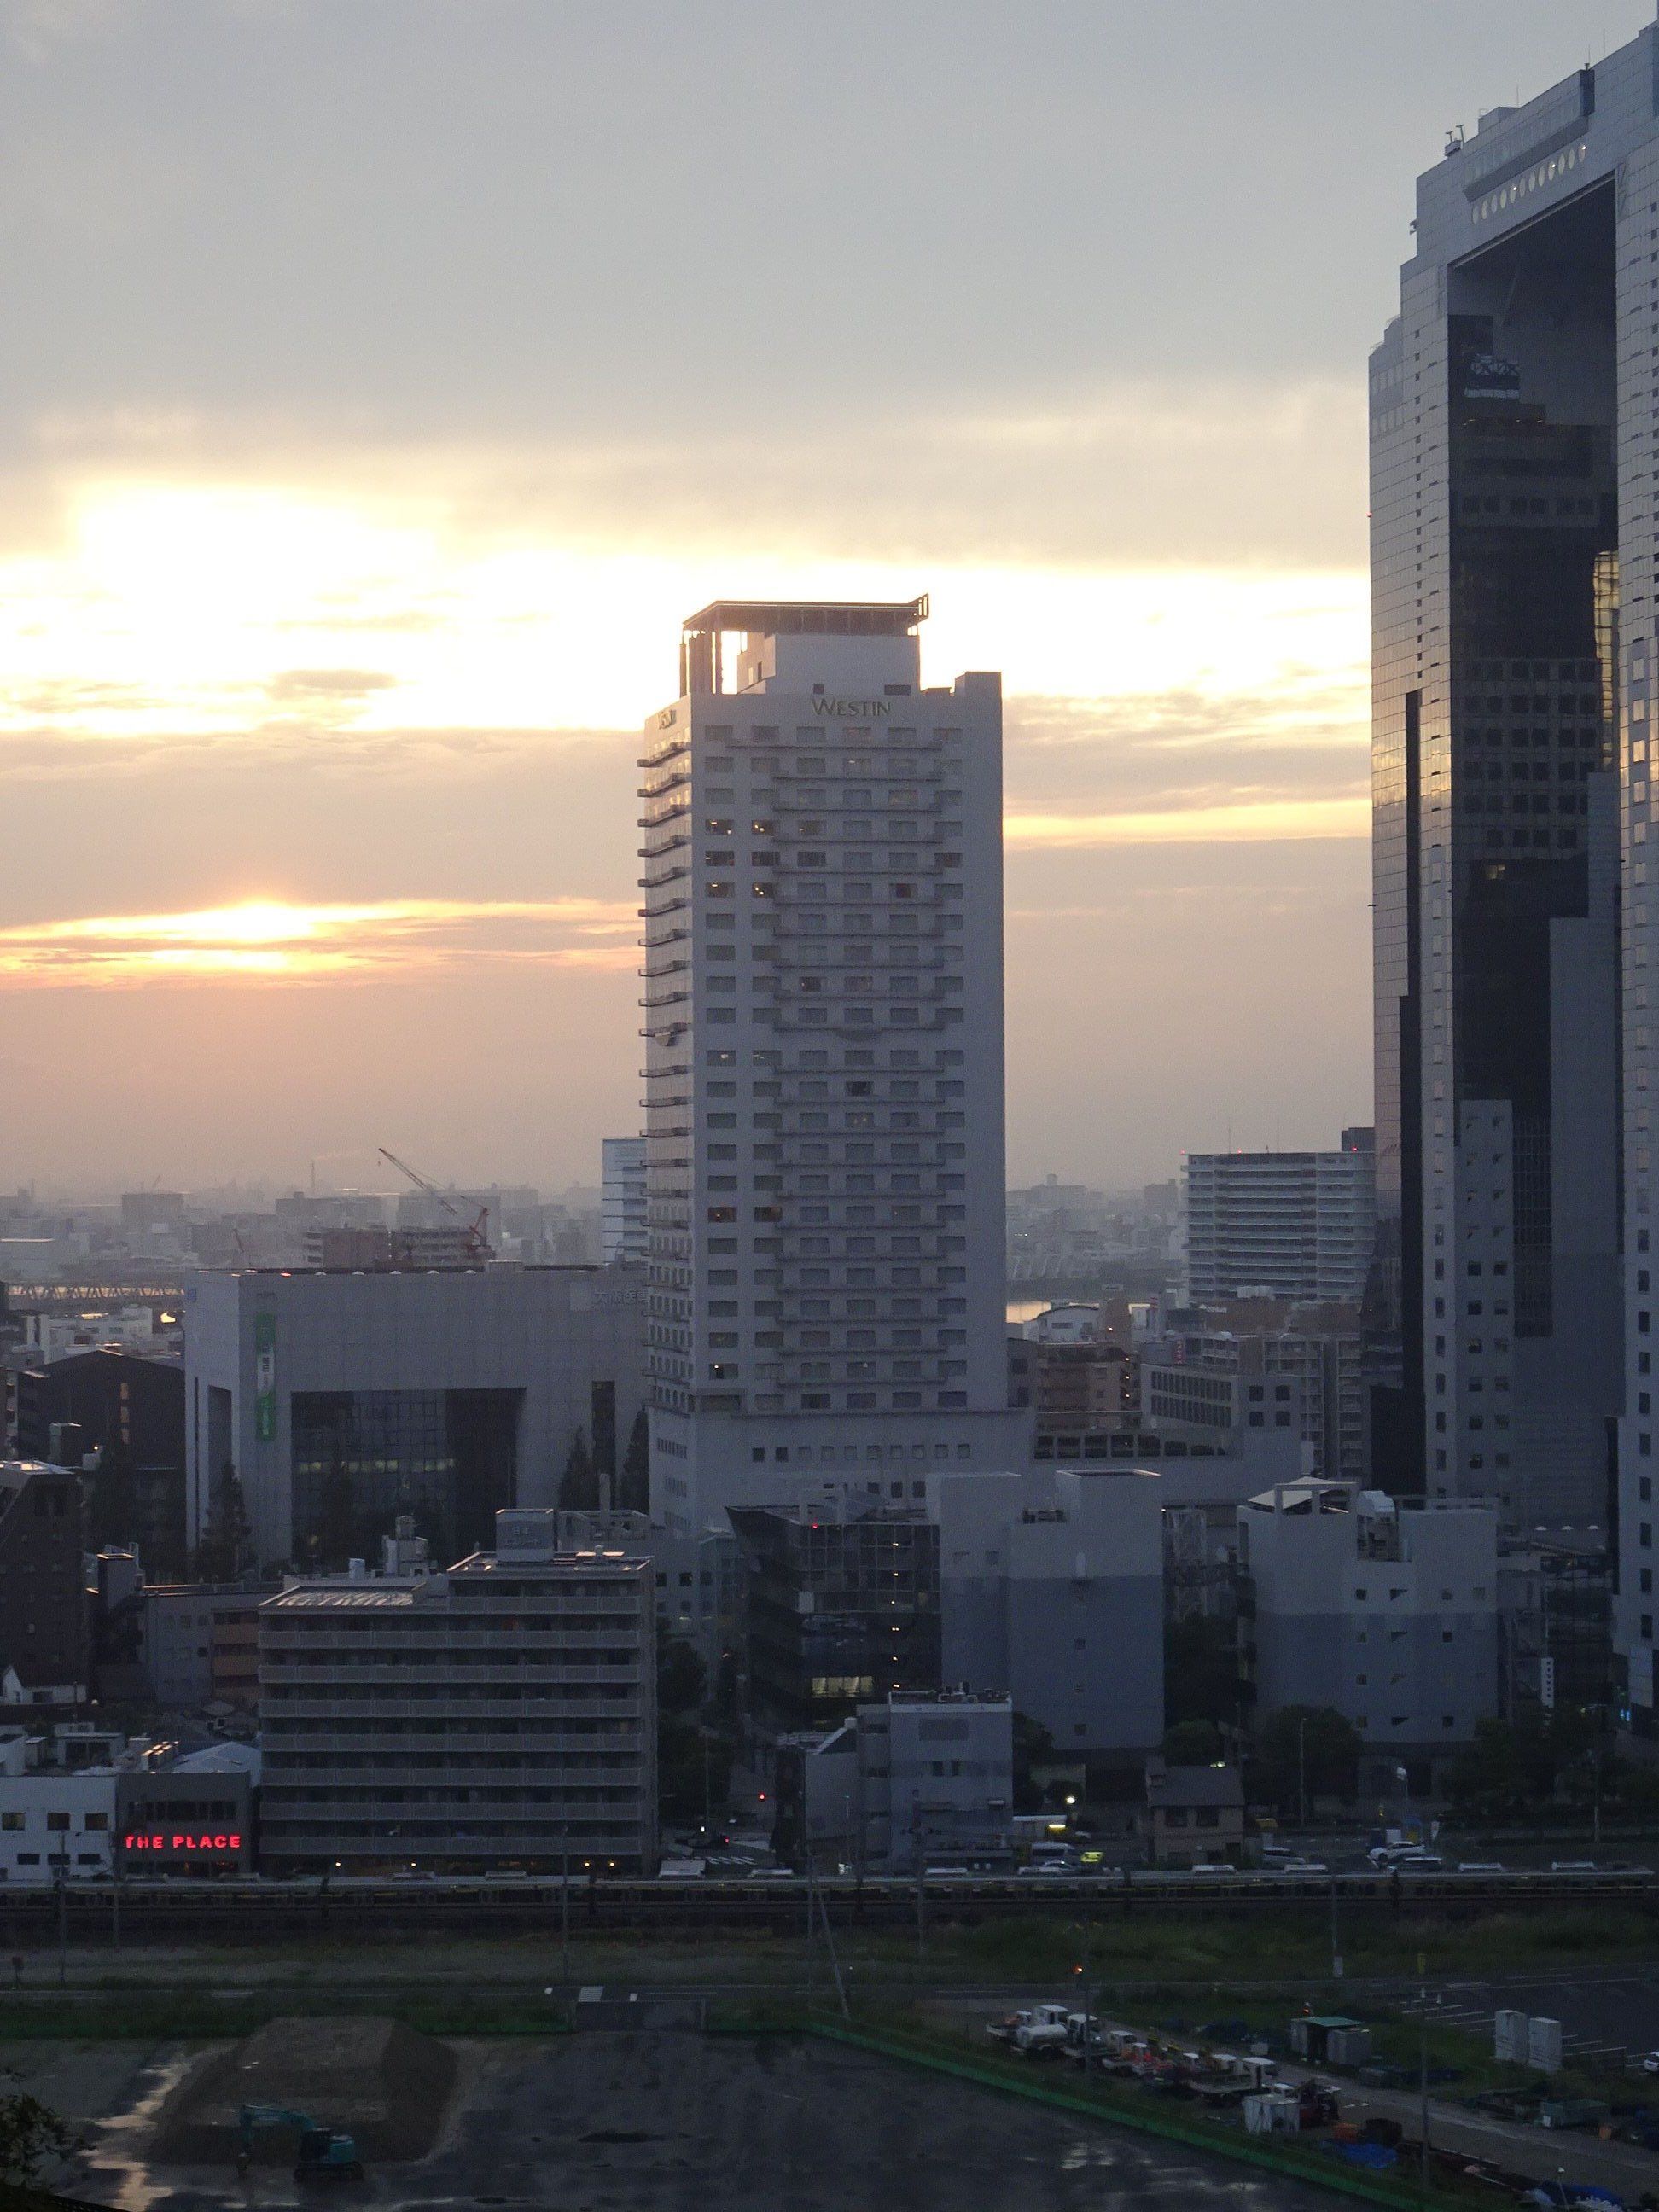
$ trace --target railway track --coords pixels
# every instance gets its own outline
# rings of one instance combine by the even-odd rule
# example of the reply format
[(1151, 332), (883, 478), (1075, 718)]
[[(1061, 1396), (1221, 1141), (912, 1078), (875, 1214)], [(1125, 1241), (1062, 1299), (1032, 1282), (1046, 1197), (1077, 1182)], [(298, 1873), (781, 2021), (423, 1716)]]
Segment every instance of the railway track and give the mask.
[[(255, 1879), (211, 1876), (167, 1881), (88, 1881), (0, 1892), (0, 1944), (95, 1941), (195, 1936), (228, 1937), (398, 1930), (490, 1933), (558, 1923), (564, 1907), (560, 1879), (538, 1876)], [(1343, 1912), (1436, 1909), (1453, 1917), (1506, 1906), (1620, 1902), (1659, 1913), (1659, 1880), (1645, 1869), (1629, 1872), (1294, 1875), (1265, 1874), (1204, 1877), (1145, 1872), (1065, 1881), (943, 1880), (923, 1883), (927, 1918), (964, 1924), (1039, 1914), (1085, 1917), (1190, 1915), (1196, 1908), (1328, 1911), (1334, 1892)], [(807, 1883), (792, 1877), (660, 1881), (580, 1875), (569, 1880), (568, 1918), (573, 1929), (610, 1932), (797, 1927), (806, 1910)], [(839, 1918), (870, 1927), (915, 1924), (917, 1890), (913, 1880), (833, 1878), (816, 1886)]]

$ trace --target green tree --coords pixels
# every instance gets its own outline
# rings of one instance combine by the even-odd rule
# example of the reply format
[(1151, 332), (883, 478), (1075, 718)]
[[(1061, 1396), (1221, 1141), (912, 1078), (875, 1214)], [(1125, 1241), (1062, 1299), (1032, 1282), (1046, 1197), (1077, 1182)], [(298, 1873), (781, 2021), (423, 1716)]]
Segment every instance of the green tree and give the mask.
[(701, 1817), (706, 1802), (717, 1806), (726, 1801), (735, 1749), (729, 1735), (708, 1725), (702, 1711), (708, 1686), (708, 1668), (695, 1646), (684, 1638), (666, 1637), (659, 1641), (657, 1661), (658, 1760), (659, 1802), (665, 1816), (672, 1820)]
[(659, 1711), (684, 1716), (699, 1711), (703, 1700), (707, 1680), (707, 1669), (702, 1656), (687, 1639), (667, 1636), (659, 1640), (657, 1656), (657, 1698)]
[(196, 1551), (194, 1565), (197, 1579), (204, 1581), (231, 1581), (242, 1575), (252, 1559), (252, 1541), (243, 1490), (234, 1463), (227, 1460), (214, 1481), (206, 1524)]
[(598, 1471), (590, 1449), (585, 1428), (579, 1427), (574, 1434), (560, 1483), (558, 1502), (561, 1510), (596, 1510), (600, 1502)]
[(31, 2181), (46, 2156), (62, 2156), (71, 2148), (71, 2133), (56, 2113), (32, 2095), (23, 2093), (0, 2098), (0, 2177), (14, 2184)]
[(1182, 1721), (1167, 1730), (1164, 1743), (1164, 1754), (1170, 1765), (1206, 1765), (1222, 1763), (1224, 1748), (1219, 1729), (1207, 1719)]
[(617, 1500), (619, 1509), (647, 1513), (650, 1510), (649, 1479), (649, 1434), (647, 1410), (641, 1405), (631, 1427), (617, 1482)]
[(101, 1447), (92, 1482), (88, 1516), (88, 1537), (94, 1550), (132, 1544), (137, 1534), (137, 1476), (129, 1448), (113, 1433)]
[(1449, 1767), (1444, 1784), (1449, 1802), (1463, 1817), (1490, 1820), (1522, 1815), (1541, 1809), (1559, 1796), (1583, 1805), (1592, 1801), (1599, 1789), (1611, 1789), (1623, 1778), (1608, 1753), (1606, 1715), (1598, 1710), (1565, 1709), (1548, 1714), (1534, 1706), (1522, 1711), (1513, 1722), (1496, 1719), (1477, 1723), (1474, 1736)]
[(1317, 1796), (1334, 1796), (1350, 1803), (1357, 1794), (1361, 1738), (1345, 1716), (1329, 1707), (1288, 1706), (1276, 1711), (1258, 1734), (1250, 1772), (1251, 1794), (1273, 1802), (1286, 1814), (1298, 1812), (1304, 1782), (1310, 1808)]
[(694, 1716), (659, 1713), (658, 1762), (659, 1802), (665, 1818), (678, 1820), (701, 1820), (707, 1804), (711, 1809), (724, 1806), (728, 1796), (735, 1748), (728, 1736), (702, 1725)]
[(1173, 1727), (1185, 1722), (1205, 1721), (1222, 1729), (1236, 1726), (1239, 1718), (1240, 1689), (1236, 1628), (1232, 1623), (1199, 1613), (1170, 1622), (1166, 1631), (1164, 1659), (1166, 1725)]

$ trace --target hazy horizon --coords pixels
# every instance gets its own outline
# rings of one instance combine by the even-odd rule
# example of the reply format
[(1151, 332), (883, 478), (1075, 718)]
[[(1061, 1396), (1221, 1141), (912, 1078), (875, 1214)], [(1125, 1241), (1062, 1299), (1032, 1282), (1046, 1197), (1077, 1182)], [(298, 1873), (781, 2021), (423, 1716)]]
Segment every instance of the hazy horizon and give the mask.
[(1018, 17), (982, 0), (668, 6), (573, 0), (19, 0), (0, 28), (0, 265), (9, 299), (0, 452), (0, 1067), (9, 1102), (0, 1187), (200, 1187), (240, 1176), (364, 1183), (384, 1143), (440, 1179), (592, 1184), (602, 1136), (638, 1127), (635, 732), (672, 692), (679, 618), (716, 595), (932, 597), (924, 673), (1000, 666), (1006, 692), (1009, 1175), (1129, 1188), (1173, 1175), (1182, 1149), (1330, 1144), (1370, 1110), (1364, 371), (1408, 250), (1413, 182), (1452, 124), (1547, 86), (1652, 19), (1646, 1), (1413, 0), (1364, 14), (1275, 0), (1224, 21), (1199, 1), (1048, 0)]

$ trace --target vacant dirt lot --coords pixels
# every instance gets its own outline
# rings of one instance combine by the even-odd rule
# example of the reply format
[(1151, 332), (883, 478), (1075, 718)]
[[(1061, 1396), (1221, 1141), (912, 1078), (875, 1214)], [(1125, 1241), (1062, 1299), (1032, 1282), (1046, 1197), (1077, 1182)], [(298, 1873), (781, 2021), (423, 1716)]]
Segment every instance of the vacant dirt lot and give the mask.
[[(589, 2031), (553, 2042), (477, 2044), (465, 2050), (456, 2112), (433, 2154), (408, 2165), (374, 2163), (352, 2203), (411, 2212), (452, 2212), (460, 2205), (506, 2212), (855, 2212), (891, 2205), (907, 2212), (1109, 2212), (1157, 2207), (1159, 2212), (1318, 2212), (1340, 2200), (826, 2045), (706, 2037), (656, 2024), (644, 2008), (638, 2026)], [(59, 2184), (128, 2212), (221, 2212), (225, 2205), (295, 2206), (302, 2198), (286, 2170), (264, 2166), (238, 2183), (219, 2169), (157, 2166), (149, 2156), (155, 2111), (191, 2060), (185, 2051), (40, 2045), (0, 2048), (0, 2057), (88, 2129), (88, 2145)]]

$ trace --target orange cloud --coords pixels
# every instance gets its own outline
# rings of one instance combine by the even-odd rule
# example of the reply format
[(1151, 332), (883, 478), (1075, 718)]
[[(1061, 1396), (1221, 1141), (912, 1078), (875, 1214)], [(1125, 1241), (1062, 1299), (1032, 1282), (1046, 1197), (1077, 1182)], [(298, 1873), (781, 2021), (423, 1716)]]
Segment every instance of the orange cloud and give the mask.
[(622, 902), (571, 897), (543, 902), (413, 899), (354, 903), (305, 903), (269, 899), (181, 913), (80, 917), (0, 927), (0, 988), (224, 981), (298, 982), (342, 976), (395, 977), (471, 963), (540, 964), (625, 969), (637, 963), (635, 908)]
[(1010, 847), (1102, 847), (1134, 844), (1259, 842), (1289, 840), (1365, 838), (1370, 832), (1370, 803), (1368, 796), (1356, 795), (1305, 799), (1261, 799), (1140, 811), (1015, 814), (1005, 817), (1005, 836)]

